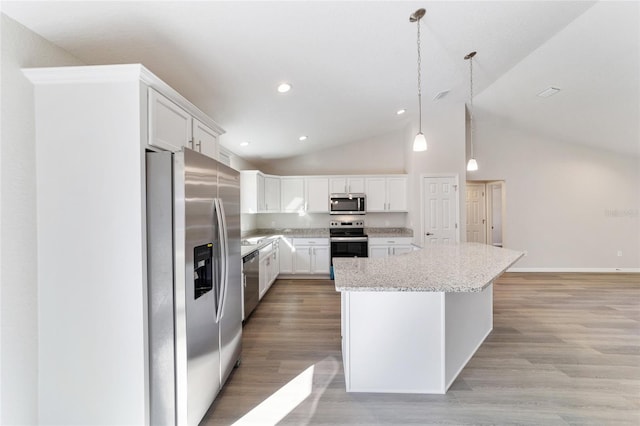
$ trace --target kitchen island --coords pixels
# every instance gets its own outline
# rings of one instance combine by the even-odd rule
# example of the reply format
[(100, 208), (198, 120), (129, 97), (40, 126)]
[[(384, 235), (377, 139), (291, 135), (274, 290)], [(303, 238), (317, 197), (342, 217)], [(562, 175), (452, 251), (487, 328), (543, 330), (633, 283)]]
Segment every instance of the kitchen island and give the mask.
[(448, 245), (432, 246), (406, 254), (384, 258), (337, 258), (333, 259), (336, 289), (342, 295), (342, 349), (347, 392), (423, 393), (444, 394), (493, 328), (493, 281), (525, 254), (524, 253), (477, 243), (461, 243)]

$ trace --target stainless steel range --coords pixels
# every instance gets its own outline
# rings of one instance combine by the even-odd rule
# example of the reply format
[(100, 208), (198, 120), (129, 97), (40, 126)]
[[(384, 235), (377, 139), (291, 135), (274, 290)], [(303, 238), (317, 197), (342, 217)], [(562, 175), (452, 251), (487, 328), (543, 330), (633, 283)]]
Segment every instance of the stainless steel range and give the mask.
[(334, 219), (330, 221), (330, 234), (331, 260), (335, 257), (368, 257), (368, 238), (364, 231), (364, 220), (361, 219), (355, 220), (348, 218), (342, 219)]

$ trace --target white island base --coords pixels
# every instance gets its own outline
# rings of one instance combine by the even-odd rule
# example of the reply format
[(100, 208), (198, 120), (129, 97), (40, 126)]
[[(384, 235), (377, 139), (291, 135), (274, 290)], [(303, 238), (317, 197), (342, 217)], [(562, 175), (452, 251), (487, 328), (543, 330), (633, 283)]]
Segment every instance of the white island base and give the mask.
[(342, 350), (347, 392), (421, 393), (444, 394), (493, 328), (493, 282), (479, 292), (427, 292), (405, 291), (342, 291)]

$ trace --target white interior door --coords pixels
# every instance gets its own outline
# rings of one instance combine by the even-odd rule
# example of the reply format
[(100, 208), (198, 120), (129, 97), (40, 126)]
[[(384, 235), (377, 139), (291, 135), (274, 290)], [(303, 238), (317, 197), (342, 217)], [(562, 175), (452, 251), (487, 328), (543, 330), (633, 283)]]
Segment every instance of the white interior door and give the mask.
[(467, 182), (466, 189), (466, 238), (467, 242), (471, 242), (486, 243), (486, 208), (485, 183), (473, 183)]
[(422, 242), (423, 246), (430, 244), (444, 244), (458, 241), (457, 223), (458, 213), (457, 190), (458, 186), (456, 177), (452, 176), (445, 177), (423, 177), (423, 192), (422, 196), (423, 224), (423, 235)]

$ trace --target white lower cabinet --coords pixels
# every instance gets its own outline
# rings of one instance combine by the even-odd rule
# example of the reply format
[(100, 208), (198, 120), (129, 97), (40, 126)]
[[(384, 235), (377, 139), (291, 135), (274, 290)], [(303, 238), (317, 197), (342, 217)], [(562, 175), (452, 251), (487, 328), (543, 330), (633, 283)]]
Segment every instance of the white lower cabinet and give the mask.
[(400, 238), (369, 238), (369, 258), (380, 258), (412, 252), (413, 249), (411, 237), (402, 237)]
[(261, 299), (275, 281), (280, 272), (279, 257), (279, 251), (278, 242), (275, 241), (260, 249), (259, 256), (259, 298)]
[(287, 237), (281, 237), (279, 244), (279, 270), (281, 274), (293, 274), (293, 238)]
[(281, 249), (280, 254), (280, 274), (303, 275), (329, 275), (330, 257), (329, 238), (283, 238), (280, 244)]
[(269, 272), (269, 285), (270, 287), (277, 278), (280, 272), (279, 255), (279, 240), (276, 239), (272, 244), (271, 262)]

